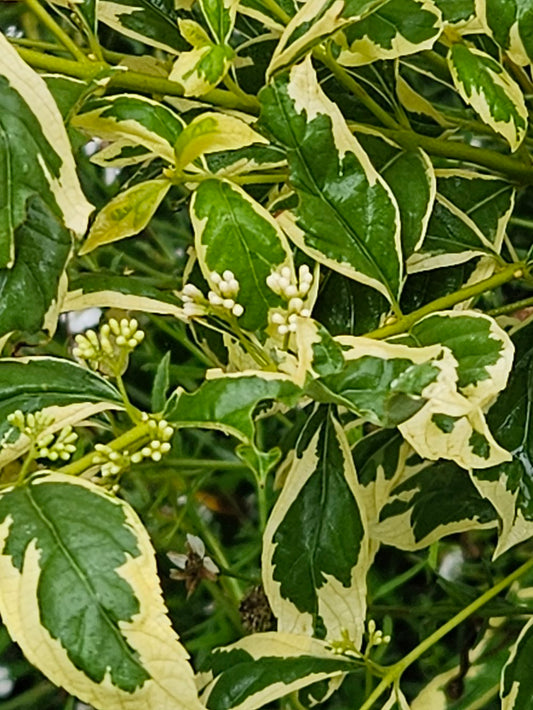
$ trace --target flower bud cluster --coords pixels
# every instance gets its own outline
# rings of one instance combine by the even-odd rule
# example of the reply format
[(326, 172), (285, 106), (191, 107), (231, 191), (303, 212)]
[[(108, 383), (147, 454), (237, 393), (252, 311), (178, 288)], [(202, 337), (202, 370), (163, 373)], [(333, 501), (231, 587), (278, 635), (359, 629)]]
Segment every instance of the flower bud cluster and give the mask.
[(373, 619), (369, 619), (367, 626), (367, 633), (368, 637), (366, 649), (367, 654), (371, 647), (378, 646), (382, 644), (386, 644), (390, 643), (391, 639), (390, 635), (383, 635), (383, 632), (381, 630), (377, 630), (375, 621)]
[(219, 309), (223, 309), (232, 315), (238, 318), (244, 313), (244, 307), (236, 301), (240, 286), (232, 271), (226, 269), (221, 276), (216, 272), (211, 272), (211, 280), (213, 284), (213, 289), (209, 291), (206, 298), (200, 289), (192, 284), (186, 284), (182, 291), (181, 297), (184, 304), (185, 315), (190, 318), (207, 315), (210, 306)]
[(171, 448), (170, 440), (174, 432), (173, 427), (165, 420), (155, 420), (145, 413), (142, 418), (149, 425), (151, 440), (139, 450), (131, 454), (127, 450), (117, 451), (104, 444), (95, 444), (95, 454), (92, 462), (100, 466), (102, 478), (108, 478), (117, 475), (128, 468), (133, 463), (139, 463), (144, 459), (150, 459), (155, 462), (159, 462), (164, 454), (168, 453)]
[(65, 461), (69, 459), (76, 449), (75, 441), (76, 443), (78, 436), (73, 430), (71, 426), (65, 426), (59, 433), (55, 439), (53, 434), (49, 434), (37, 440), (36, 445), (37, 446), (38, 458), (46, 458), (52, 461), (60, 460)]
[(289, 266), (285, 266), (269, 275), (266, 280), (268, 287), (283, 299), (287, 303), (285, 311), (277, 311), (271, 314), (270, 319), (273, 324), (277, 326), (277, 331), (281, 336), (296, 331), (299, 317), (308, 318), (311, 314), (309, 309), (305, 307), (304, 300), (307, 296), (312, 286), (313, 276), (308, 266), (304, 264), (298, 269), (298, 279), (293, 274)]
[(63, 427), (58, 434), (49, 433), (45, 434), (43, 432), (54, 423), (54, 417), (42, 411), (24, 414), (20, 409), (7, 416), (8, 422), (33, 441), (35, 448), (35, 458), (46, 458), (52, 461), (62, 460), (67, 461), (76, 449), (75, 443), (78, 437), (71, 426)]
[[(84, 333), (75, 336), (76, 346), (73, 350), (73, 354), (77, 359), (86, 361), (90, 368), (94, 370), (100, 370), (106, 374), (121, 374), (120, 370), (124, 370), (128, 355), (144, 340), (144, 332), (138, 328), (138, 323), (136, 319), (122, 319), (118, 321), (112, 317), (109, 322), (102, 325), (98, 334), (93, 330), (89, 330)], [(117, 363), (121, 363), (121, 367), (117, 367)]]

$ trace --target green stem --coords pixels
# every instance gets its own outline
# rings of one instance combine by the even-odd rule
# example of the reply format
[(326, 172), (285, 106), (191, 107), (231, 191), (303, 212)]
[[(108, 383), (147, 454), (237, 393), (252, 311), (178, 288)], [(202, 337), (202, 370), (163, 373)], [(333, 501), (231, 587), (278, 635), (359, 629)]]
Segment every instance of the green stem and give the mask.
[(150, 319), (157, 325), (157, 327), (182, 345), (204, 365), (207, 367), (212, 367), (216, 364), (196, 345), (188, 338), (185, 332), (178, 327), (174, 327), (165, 321), (165, 319), (159, 316), (154, 315), (150, 315)]
[[(261, 184), (285, 182), (288, 177), (288, 173), (285, 172), (281, 173), (268, 173), (256, 175), (230, 176), (228, 177), (232, 182), (243, 185), (250, 184)], [(181, 175), (179, 183), (200, 182), (212, 179), (213, 175), (187, 175)]]
[[(55, 72), (82, 79), (92, 80), (100, 73), (113, 70), (109, 64), (101, 62), (77, 62), (41, 53), (33, 50), (16, 47), (19, 54), (28, 64), (35, 68), (51, 72)], [(183, 96), (183, 88), (181, 84), (167, 79), (129, 70), (113, 72), (108, 84), (108, 88), (118, 88), (129, 89), (140, 92), (173, 96)], [(250, 109), (250, 104), (245, 104), (231, 93), (224, 90), (214, 89), (201, 98), (203, 102), (220, 107), (240, 110), (250, 113), (256, 113)]]
[(226, 75), (223, 82), (229, 91), (237, 98), (247, 104), (253, 112), (259, 112), (260, 108), (260, 103), (256, 97), (246, 93), (240, 87), (229, 75)]
[(115, 374), (116, 382), (117, 386), (122, 398), (126, 411), (133, 423), (137, 424), (141, 422), (140, 416), (140, 412), (137, 408), (133, 406), (130, 400), (127, 392), (125, 386), (122, 376), (119, 374)]
[(510, 225), (522, 227), (529, 229), (533, 229), (533, 219), (529, 219), (517, 217), (511, 217), (510, 221)]
[[(113, 451), (120, 451), (131, 448), (133, 446), (147, 442), (150, 438), (150, 429), (147, 423), (142, 423), (134, 427), (107, 444)], [(71, 475), (78, 475), (82, 473), (87, 469), (94, 465), (94, 452), (90, 452), (76, 461), (60, 468), (59, 472)]]
[(383, 125), (393, 129), (399, 129), (399, 124), (356, 82), (348, 72), (335, 61), (327, 52), (320, 48), (313, 49), (313, 55), (323, 63), (332, 73), (342, 86), (349, 90), (355, 96), (380, 120)]
[(61, 43), (72, 55), (77, 61), (85, 64), (89, 61), (85, 55), (68, 35), (40, 4), (37, 0), (24, 0), (27, 7), (57, 38)]
[(494, 309), (487, 311), (487, 314), (491, 316), (497, 316), (512, 313), (521, 309), (533, 306), (533, 297), (529, 297), (509, 304), (504, 305)]
[(464, 287), (452, 293), (435, 300), (391, 323), (366, 334), (368, 338), (383, 339), (407, 331), (412, 325), (425, 316), (437, 311), (450, 309), (455, 305), (485, 292), (493, 290), (510, 281), (521, 278), (525, 275), (526, 266), (522, 262), (508, 265), (492, 276), (473, 285)]
[(495, 585), (462, 610), (423, 641), (401, 660), (389, 668), (387, 673), (359, 710), (369, 710), (390, 685), (398, 681), (404, 671), (430, 648), (489, 601), (496, 596), (508, 586), (518, 579), (533, 567), (533, 557), (520, 567)]
[(431, 137), (419, 134), (411, 130), (401, 129), (397, 130), (379, 129), (380, 132), (396, 141), (405, 148), (409, 150), (420, 147), (430, 154), (450, 159), (468, 162), (486, 167), (521, 183), (528, 184), (533, 183), (533, 168), (509, 156), (490, 150), (472, 146), (462, 142)]
[(244, 469), (249, 467), (245, 463), (239, 460), (233, 461), (227, 461), (214, 459), (186, 458), (166, 458), (165, 463), (167, 467), (178, 468), (201, 469), (224, 470)]

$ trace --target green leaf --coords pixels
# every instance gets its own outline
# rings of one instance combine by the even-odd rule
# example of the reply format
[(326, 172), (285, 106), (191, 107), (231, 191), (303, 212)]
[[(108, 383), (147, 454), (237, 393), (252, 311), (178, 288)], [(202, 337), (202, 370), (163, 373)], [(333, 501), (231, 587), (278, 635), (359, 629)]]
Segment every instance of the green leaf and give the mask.
[(152, 411), (159, 412), (163, 410), (167, 401), (167, 394), (170, 384), (170, 373), (171, 351), (167, 351), (158, 364), (153, 384), (151, 396), (151, 403)]
[(533, 691), (531, 668), (531, 661), (533, 650), (533, 619), (530, 619), (523, 628), (515, 644), (511, 647), (508, 660), (502, 672), (500, 692), (502, 710), (528, 710), (532, 707)]
[(409, 419), (426, 404), (426, 399), (431, 397), (433, 390), (455, 386), (455, 362), (444, 354), (441, 347), (415, 348), (383, 342), (364, 337), (338, 336), (337, 341), (343, 347), (346, 364), (341, 372), (320, 378), (318, 388), (311, 384), (308, 389), (317, 400), (337, 402), (374, 424), (387, 427), (395, 426)]
[(264, 534), (262, 562), (263, 585), (281, 631), (307, 634), (330, 639), (340, 639), (344, 629), (357, 646), (361, 644), (366, 610), (366, 573), (370, 562), (364, 512), (361, 508), (359, 486), (348, 443), (342, 427), (333, 417), (326, 406), (317, 409), (304, 428), (297, 443), (294, 459), (281, 493), (273, 509)]
[(66, 295), (63, 301), (62, 308), (63, 312), (83, 310), (87, 308), (116, 308), (127, 311), (136, 311), (169, 315), (185, 320), (185, 315), (180, 305), (181, 301), (171, 292), (158, 289), (148, 284), (141, 278), (132, 275), (124, 276), (91, 273), (81, 275), (70, 283), (71, 289)]
[[(82, 130), (91, 137), (97, 137), (107, 142), (118, 143), (121, 150), (126, 146), (136, 148), (141, 146), (170, 163), (174, 163), (174, 145), (184, 126), (183, 121), (169, 108), (155, 101), (138, 95), (121, 94), (119, 95), (95, 99), (85, 104), (82, 111), (72, 121), (72, 125)], [(145, 155), (141, 154), (140, 159), (144, 161)]]
[(480, 16), (485, 30), (499, 45), (508, 55), (512, 61), (521, 66), (526, 66), (533, 61), (533, 7), (530, 3), (519, 0), (484, 0), (478, 3)]
[(217, 173), (221, 176), (228, 175), (236, 175), (245, 174), (249, 172), (262, 170), (267, 171), (284, 166), (286, 162), (284, 152), (275, 146), (258, 143), (253, 143), (248, 146), (232, 150), (224, 150), (206, 155), (206, 162), (209, 170), (213, 173)]
[(116, 31), (130, 38), (160, 49), (173, 53), (179, 52), (187, 49), (187, 44), (180, 34), (178, 29), (177, 16), (173, 0), (98, 0), (98, 19)]
[(182, 85), (185, 96), (202, 96), (218, 85), (227, 73), (234, 57), (234, 50), (228, 45), (223, 44), (219, 45), (205, 45), (180, 54), (174, 65), (168, 78)]
[(510, 76), (500, 63), (482, 51), (458, 43), (451, 46), (448, 55), (448, 64), (457, 90), (465, 102), (471, 106), (485, 123), (506, 139), (513, 151), (519, 147), (527, 131), (528, 115), (523, 94), (520, 88)]
[(420, 248), (425, 237), (434, 202), (436, 191), (436, 182), (435, 173), (431, 161), (425, 152), (420, 149), (408, 151), (402, 149), (392, 141), (383, 137), (369, 129), (358, 131), (358, 139), (367, 154), (372, 156), (372, 163), (390, 187), (396, 199), (400, 213), (402, 249), (405, 259)]
[(476, 18), (476, 0), (434, 0), (434, 2), (441, 12), (443, 20), (449, 24), (463, 26)]
[(533, 352), (531, 345), (533, 334), (533, 324), (529, 323), (518, 331), (512, 338), (516, 348), (516, 356), (508, 384), (488, 413), (487, 420), (497, 442), (511, 452), (512, 460), (492, 468), (472, 471), (472, 478), (479, 491), (491, 501), (501, 517), (502, 528), (494, 556), (498, 556), (514, 545), (533, 536)]
[(176, 167), (181, 170), (202, 155), (220, 151), (235, 151), (251, 145), (269, 143), (266, 139), (256, 132), (247, 124), (238, 118), (218, 113), (204, 112), (191, 121), (177, 139), (174, 147), (176, 159)]
[(147, 226), (171, 186), (169, 179), (161, 178), (138, 183), (127, 189), (120, 192), (99, 211), (92, 225), (88, 235), (79, 252), (80, 255), (86, 254), (98, 247), (107, 244), (138, 234)]
[(301, 395), (301, 390), (286, 376), (279, 374), (259, 372), (240, 373), (232, 375), (223, 375), (214, 371), (218, 376), (205, 382), (194, 393), (188, 393), (179, 387), (170, 400), (165, 413), (165, 418), (172, 423), (184, 427), (195, 427), (213, 429), (235, 436), (245, 443), (253, 443), (255, 429), (253, 415), (259, 404), (269, 400), (280, 400), (293, 405)]
[(209, 710), (255, 710), (266, 706), (281, 697), (320, 680), (336, 677), (356, 669), (354, 662), (344, 656), (334, 654), (324, 642), (303, 635), (274, 632), (268, 632), (245, 637), (233, 644), (213, 651), (203, 669), (212, 673), (214, 677), (202, 695), (202, 700)]
[(329, 100), (321, 90), (309, 59), (300, 65), (293, 67), (289, 76), (282, 76), (261, 92), (262, 112), (261, 123), (287, 151), (291, 186), (298, 194), (298, 206), (292, 211), (285, 210), (277, 219), (291, 239), (307, 254), (329, 267), (378, 290), (394, 304), (400, 288), (402, 270), (399, 210), (390, 189), (372, 166), (367, 155), (349, 130), (338, 107)]
[(59, 312), (66, 285), (66, 268), (72, 249), (72, 236), (41, 198), (34, 196), (28, 199), (26, 215), (15, 231), (16, 252), (14, 264), (9, 268), (0, 269), (0, 337), (15, 331), (34, 333), (44, 330), (51, 334), (55, 332)]
[(498, 525), (498, 517), (491, 503), (482, 497), (470, 479), (468, 473), (451, 461), (441, 461), (429, 464), (415, 457), (411, 463), (408, 458), (406, 468), (391, 491), (389, 502), (382, 508), (379, 519), (379, 523), (372, 528), (371, 534), (381, 542), (406, 550), (417, 550), (425, 547), (447, 535), (464, 531), (490, 528)]
[(2, 530), (0, 609), (4, 623), (29, 660), (55, 683), (100, 710), (127, 705), (133, 710), (154, 706), (162, 710), (201, 710), (186, 653), (171, 627), (161, 595), (153, 551), (147, 533), (132, 508), (125, 502), (112, 497), (90, 482), (60, 474), (38, 475), (24, 485), (3, 491), (0, 497), (0, 522)]
[(4, 36), (0, 34), (0, 103), (2, 107), (0, 114), (0, 269), (13, 267), (16, 254), (16, 231), (23, 223), (27, 214), (27, 200), (37, 195), (48, 211), (53, 214), (78, 236), (84, 235), (92, 208), (85, 198), (81, 190), (70, 145), (61, 115), (43, 79), (26, 64)]
[(340, 51), (337, 59), (340, 64), (347, 66), (357, 66), (378, 60), (391, 59), (430, 49), (440, 35), (442, 28), (441, 12), (432, 0), (389, 0), (365, 18), (350, 25), (335, 36), (335, 42)]
[(200, 0), (200, 6), (203, 14), (208, 24), (215, 41), (222, 43), (229, 39), (233, 29), (237, 7), (239, 4), (238, 0)]
[(239, 289), (236, 300), (244, 306), (244, 313), (239, 318), (239, 326), (253, 331), (267, 327), (269, 310), (282, 306), (282, 299), (270, 289), (265, 280), (272, 272), (283, 266), (293, 268), (291, 252), (286, 239), (275, 221), (266, 210), (239, 187), (227, 181), (211, 179), (201, 183), (195, 193), (191, 205), (191, 218), (195, 232), (195, 246), (204, 277), (212, 288), (216, 287), (212, 277), (213, 271), (221, 275), (227, 270), (231, 271), (239, 283)]
[(377, 9), (387, 4), (388, 0), (310, 0), (305, 2), (296, 14), (287, 25), (273, 54), (268, 71), (268, 75), (272, 75), (277, 71), (292, 64), (315, 46), (348, 24), (360, 21)]

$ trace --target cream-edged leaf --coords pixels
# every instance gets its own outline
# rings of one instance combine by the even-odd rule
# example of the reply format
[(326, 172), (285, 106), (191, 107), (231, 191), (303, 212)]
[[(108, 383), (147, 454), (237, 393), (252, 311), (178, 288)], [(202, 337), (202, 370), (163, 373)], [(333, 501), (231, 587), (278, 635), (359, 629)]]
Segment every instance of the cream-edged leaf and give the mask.
[(170, 188), (171, 184), (168, 179), (160, 178), (139, 183), (119, 193), (99, 211), (85, 241), (80, 250), (80, 255), (89, 253), (98, 247), (135, 235), (142, 231), (148, 224)]
[(238, 321), (240, 326), (253, 331), (266, 328), (269, 322), (269, 312), (284, 305), (280, 295), (274, 292), (267, 283), (267, 278), (274, 272), (285, 266), (294, 272), (291, 252), (285, 236), (269, 212), (242, 189), (226, 180), (211, 179), (202, 182), (195, 192), (191, 205), (191, 219), (195, 234), (195, 247), (203, 274), (213, 291), (217, 291), (217, 284), (213, 277), (214, 272), (220, 276), (229, 270), (238, 282), (238, 290), (233, 299), (245, 309)]
[(213, 429), (235, 436), (245, 443), (253, 443), (255, 430), (254, 421), (254, 414), (259, 404), (273, 400), (295, 404), (301, 395), (301, 391), (288, 376), (277, 373), (255, 372), (254, 371), (225, 375), (216, 371), (208, 371), (208, 380), (192, 393), (187, 393), (181, 388), (177, 389), (168, 403), (165, 416), (168, 421), (181, 427), (195, 427)]
[(280, 495), (272, 511), (264, 534), (262, 561), (263, 585), (281, 631), (337, 639), (346, 631), (357, 647), (361, 644), (366, 612), (366, 575), (370, 562), (369, 547), (364, 510), (361, 505), (359, 485), (345, 433), (327, 407), (319, 407), (308, 421), (299, 438), (293, 462)]
[(153, 550), (147, 532), (131, 507), (88, 481), (56, 473), (45, 473), (35, 477), (23, 485), (3, 491), (0, 496), (1, 570), (0, 608), (3, 621), (29, 660), (55, 683), (100, 710), (119, 707), (132, 710), (150, 707), (172, 710), (201, 710), (186, 652), (172, 628), (162, 598)]
[(292, 68), (289, 76), (283, 74), (261, 92), (262, 113), (261, 124), (286, 151), (289, 168), (289, 181), (297, 196), (297, 205), (292, 209), (287, 209), (278, 216), (278, 220), (291, 239), (306, 253), (328, 267), (378, 290), (392, 303), (396, 302), (402, 279), (402, 265), (399, 209), (391, 190), (373, 166), (368, 156), (349, 129), (339, 108), (327, 98), (320, 87), (310, 59)]
[(98, 0), (97, 7), (97, 18), (117, 32), (138, 41), (174, 54), (186, 49), (187, 45), (180, 33), (178, 27), (175, 5), (174, 0)]
[(357, 66), (367, 64), (377, 60), (393, 59), (418, 52), (431, 49), (442, 31), (442, 21), (441, 12), (433, 0), (390, 0), (367, 17), (350, 25), (335, 36), (335, 42), (340, 50), (337, 60), (344, 66)]
[(502, 671), (500, 688), (501, 706), (502, 710), (525, 710), (530, 708), (533, 691), (531, 669), (531, 656), (533, 649), (533, 619), (530, 619), (523, 628), (517, 640), (511, 647), (509, 657)]
[(448, 53), (448, 64), (457, 90), (465, 102), (471, 106), (485, 123), (505, 138), (513, 151), (519, 147), (526, 134), (528, 123), (528, 114), (523, 93), (518, 85), (499, 62), (486, 53), (462, 44), (453, 44)]
[[(82, 130), (90, 137), (98, 137), (107, 143), (118, 144), (119, 148), (114, 150), (123, 150), (126, 146), (138, 151), (140, 146), (170, 163), (174, 162), (174, 145), (184, 126), (184, 122), (178, 117), (174, 111), (158, 102), (142, 96), (130, 94), (120, 94), (114, 96), (99, 98), (86, 103), (80, 113), (72, 119), (72, 125)], [(141, 154), (142, 161), (147, 157)]]
[(445, 536), (464, 531), (490, 528), (498, 526), (498, 517), (491, 503), (483, 497), (472, 483), (467, 472), (451, 461), (439, 461), (435, 463), (424, 462), (414, 455), (412, 459), (408, 458), (402, 475), (398, 478), (389, 495), (389, 500), (381, 509), (378, 522), (371, 527), (371, 535), (382, 543), (406, 550), (422, 549)]
[(314, 46), (330, 36), (347, 24), (361, 20), (375, 10), (386, 4), (389, 0), (310, 0), (304, 3), (287, 25), (273, 54), (268, 71), (270, 75), (290, 65), (302, 56)]
[(202, 694), (202, 700), (209, 710), (257, 710), (265, 707), (272, 701), (319, 681), (331, 678), (340, 678), (344, 674), (355, 670), (356, 664), (345, 656), (334, 654), (325, 642), (302, 635), (277, 632), (267, 632), (246, 637), (229, 646), (215, 649), (203, 667), (209, 677), (214, 676)]
[(178, 83), (183, 87), (185, 97), (200, 97), (207, 93), (217, 85), (224, 77), (228, 71), (235, 53), (229, 45), (213, 45), (204, 46), (180, 53), (172, 68), (169, 79)]
[(81, 189), (69, 140), (60, 112), (44, 80), (23, 61), (4, 35), (0, 34), (0, 101), (2, 108), (0, 115), (0, 268), (11, 268), (14, 264), (16, 249), (16, 230), (26, 221), (27, 201), (31, 198), (37, 197), (51, 214), (68, 229), (78, 236), (83, 235), (86, 229), (88, 218), (93, 208), (86, 199)]
[(484, 29), (508, 55), (512, 61), (521, 66), (526, 66), (533, 62), (533, 7), (530, 3), (519, 0), (475, 0), (477, 12), (481, 19)]
[(199, 3), (203, 14), (208, 24), (214, 40), (222, 43), (229, 39), (234, 25), (239, 0), (200, 0)]

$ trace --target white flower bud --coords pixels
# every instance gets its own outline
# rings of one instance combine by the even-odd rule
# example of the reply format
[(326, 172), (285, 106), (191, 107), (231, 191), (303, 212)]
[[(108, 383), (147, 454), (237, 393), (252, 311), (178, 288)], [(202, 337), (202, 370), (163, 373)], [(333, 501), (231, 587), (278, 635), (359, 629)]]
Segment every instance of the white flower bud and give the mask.
[(239, 317), (243, 315), (244, 311), (244, 307), (240, 304), (235, 304), (235, 305), (232, 310), (233, 315), (237, 317)]

